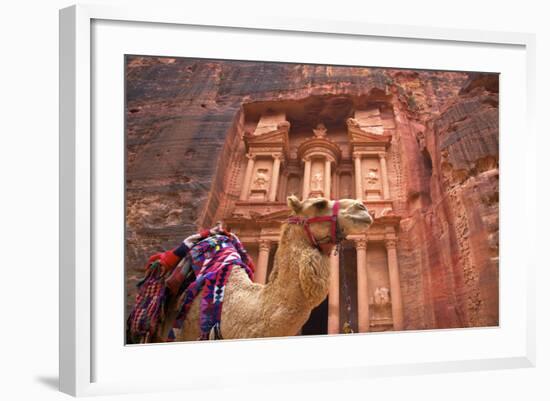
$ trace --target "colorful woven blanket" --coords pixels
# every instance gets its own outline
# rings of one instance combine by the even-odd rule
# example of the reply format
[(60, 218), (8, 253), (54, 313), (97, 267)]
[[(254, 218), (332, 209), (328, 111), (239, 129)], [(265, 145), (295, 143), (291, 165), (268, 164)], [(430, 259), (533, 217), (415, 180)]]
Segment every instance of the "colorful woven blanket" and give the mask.
[(142, 343), (148, 343), (152, 341), (158, 327), (164, 318), (164, 309), (168, 293), (165, 284), (161, 265), (159, 261), (153, 261), (147, 268), (145, 277), (137, 284), (138, 290), (135, 303), (127, 321), (127, 343), (133, 344)]
[[(196, 278), (185, 291), (182, 304), (173, 328), (182, 329), (187, 314), (193, 302), (203, 289), (202, 297), (200, 301), (200, 340), (208, 340), (212, 332), (215, 338), (221, 338), (220, 325), (223, 302), (226, 284), (233, 268), (243, 268), (251, 280), (253, 279), (254, 267), (252, 260), (236, 236), (230, 235), (213, 235), (201, 241), (191, 248), (189, 255), (191, 266)], [(170, 335), (168, 340), (174, 340), (173, 330)]]
[[(167, 297), (181, 297), (182, 301), (179, 305), (179, 309), (176, 320), (167, 340), (172, 342), (175, 338), (174, 329), (182, 329), (185, 318), (193, 301), (204, 288), (200, 302), (200, 340), (210, 339), (211, 332), (216, 339), (221, 338), (220, 325), (221, 315), (226, 284), (233, 268), (238, 267), (243, 268), (252, 281), (254, 272), (253, 262), (239, 240), (235, 235), (223, 232), (204, 239), (192, 247), (186, 256), (195, 278), (186, 288), (183, 284), (189, 274), (185, 272), (186, 262), (170, 272), (168, 279), (162, 270), (161, 262), (162, 258), (152, 257), (149, 262), (144, 279), (138, 283), (138, 291), (135, 304), (129, 316), (127, 323), (127, 343), (147, 343), (152, 341), (160, 324), (164, 321)], [(189, 250), (181, 246), (176, 250), (176, 254), (183, 256), (182, 249)]]

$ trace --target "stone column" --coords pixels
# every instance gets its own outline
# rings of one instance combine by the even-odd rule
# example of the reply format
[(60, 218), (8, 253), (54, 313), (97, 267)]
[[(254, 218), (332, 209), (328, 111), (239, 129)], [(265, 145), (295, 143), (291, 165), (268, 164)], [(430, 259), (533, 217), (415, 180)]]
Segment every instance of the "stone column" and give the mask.
[(324, 177), (325, 175), (324, 186), (324, 197), (328, 199), (332, 198), (331, 197), (331, 161), (327, 158), (325, 162)]
[(338, 199), (340, 198), (340, 194), (339, 185), (340, 185), (339, 181), (339, 177), (336, 171), (335, 171), (333, 175), (331, 184), (332, 186), (332, 190), (334, 194), (334, 199)]
[(357, 293), (358, 315), (358, 332), (368, 332), (370, 328), (370, 321), (369, 300), (368, 287), (367, 264), (367, 256), (366, 252), (367, 246), (367, 239), (360, 239), (355, 241), (357, 256)]
[(304, 200), (308, 198), (309, 197), (309, 193), (311, 177), (311, 159), (306, 157), (303, 161), (305, 162), (304, 171), (304, 175), (302, 199)]
[(354, 154), (355, 170), (355, 176), (356, 196), (357, 200), (363, 201), (362, 177), (362, 168), (361, 163), (362, 159), (360, 154)]
[(340, 310), (339, 277), (339, 255), (335, 255), (333, 250), (330, 255), (330, 270), (328, 304), (328, 334), (339, 334), (340, 330)]
[(386, 159), (386, 155), (382, 153), (379, 156), (381, 171), (381, 175), (383, 190), (383, 199), (388, 200), (389, 198), (389, 187), (387, 171)]
[(385, 243), (386, 245), (387, 255), (389, 274), (391, 297), (392, 314), (394, 326), (394, 330), (403, 330), (404, 325), (403, 318), (403, 309), (401, 291), (399, 273), (396, 244), (396, 239), (386, 239)]
[(254, 277), (254, 281), (257, 283), (265, 284), (267, 277), (267, 272), (269, 260), (270, 249), (271, 241), (267, 240), (260, 239), (258, 243), (259, 247), (259, 251), (258, 260)]
[(243, 184), (239, 200), (247, 200), (248, 198), (250, 187), (251, 180), (255, 162), (255, 156), (250, 154), (247, 154), (248, 161)]
[(286, 196), (288, 183), (288, 172), (284, 171), (283, 172), (279, 190), (279, 200), (280, 202), (284, 202), (286, 200)]
[(278, 183), (279, 183), (279, 176), (281, 159), (281, 155), (277, 154), (274, 154), (273, 157), (274, 160), (273, 165), (271, 181), (269, 196), (269, 201), (273, 202), (276, 200)]

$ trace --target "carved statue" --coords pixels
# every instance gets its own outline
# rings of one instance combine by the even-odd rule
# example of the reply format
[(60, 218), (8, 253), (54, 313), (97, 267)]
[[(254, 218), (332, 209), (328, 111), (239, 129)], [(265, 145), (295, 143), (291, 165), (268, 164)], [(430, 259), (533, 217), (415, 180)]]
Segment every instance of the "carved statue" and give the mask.
[(267, 175), (267, 170), (265, 169), (259, 169), (256, 174), (254, 181), (253, 180), (254, 189), (257, 189), (262, 190), (267, 189), (267, 183), (269, 182), (269, 178)]
[(377, 169), (371, 168), (367, 174), (365, 178), (367, 182), (367, 184), (372, 185), (376, 184), (378, 181)]
[(323, 178), (323, 174), (320, 172), (316, 172), (312, 178), (312, 190), (321, 190), (322, 188)]
[(380, 305), (380, 306), (389, 304), (390, 302), (389, 289), (385, 287), (377, 287), (374, 293), (374, 304), (376, 305)]
[(327, 134), (327, 130), (324, 124), (323, 123), (319, 123), (313, 131), (316, 138), (322, 138), (326, 136)]

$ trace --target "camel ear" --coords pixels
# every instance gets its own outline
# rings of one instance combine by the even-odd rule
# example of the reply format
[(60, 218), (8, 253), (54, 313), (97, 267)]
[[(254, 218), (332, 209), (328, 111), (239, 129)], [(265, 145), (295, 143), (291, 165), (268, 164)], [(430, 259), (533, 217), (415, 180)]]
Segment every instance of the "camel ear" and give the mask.
[(302, 208), (302, 204), (301, 202), (296, 196), (292, 195), (288, 197), (287, 198), (287, 205), (296, 213), (300, 212)]

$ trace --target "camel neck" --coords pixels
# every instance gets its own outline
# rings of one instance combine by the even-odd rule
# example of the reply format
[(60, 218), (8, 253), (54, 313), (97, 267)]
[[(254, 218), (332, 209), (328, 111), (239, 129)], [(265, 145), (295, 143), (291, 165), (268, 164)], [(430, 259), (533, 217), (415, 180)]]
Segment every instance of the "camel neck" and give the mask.
[[(308, 286), (310, 280), (318, 278), (309, 276), (312, 272), (319, 273), (323, 276), (324, 270), (327, 270), (327, 280), (328, 278), (328, 258), (326, 254), (320, 253), (318, 249), (312, 247), (301, 226), (286, 224), (282, 228), (282, 232), (277, 251), (275, 255), (274, 269), (266, 286), (266, 291), (275, 293), (283, 299), (299, 301), (309, 303), (318, 301), (309, 299), (311, 294), (303, 289)], [(319, 289), (324, 292), (324, 287)]]

